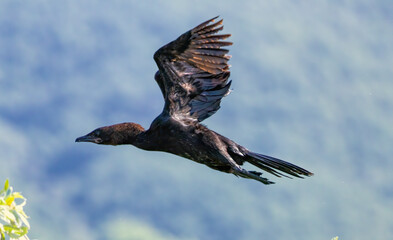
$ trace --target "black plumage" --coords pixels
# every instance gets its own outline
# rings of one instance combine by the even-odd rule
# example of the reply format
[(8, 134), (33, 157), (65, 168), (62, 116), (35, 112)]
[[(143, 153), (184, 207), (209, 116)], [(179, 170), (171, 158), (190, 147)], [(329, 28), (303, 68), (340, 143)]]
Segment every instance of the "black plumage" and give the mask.
[(89, 142), (112, 145), (131, 144), (139, 148), (147, 150), (169, 152), (208, 166), (216, 170), (234, 174), (241, 177), (254, 179), (265, 184), (274, 183), (262, 177), (260, 172), (246, 170), (241, 167), (246, 161), (257, 167), (276, 176), (292, 176), (296, 177), (311, 176), (311, 172), (295, 165), (276, 158), (252, 152), (223, 136), (209, 129), (200, 122), (214, 114), (220, 107), (221, 99), (229, 93), (231, 84), (228, 80), (230, 75), (228, 61), (230, 57), (227, 49), (221, 48), (233, 44), (224, 40), (231, 36), (230, 34), (217, 34), (223, 29), (222, 20), (215, 22), (215, 17), (186, 32), (175, 40), (162, 47), (153, 55), (159, 69), (155, 75), (155, 79), (160, 88), (165, 101), (164, 109), (147, 130), (135, 123), (123, 123), (99, 128), (84, 136), (76, 139), (77, 142)]

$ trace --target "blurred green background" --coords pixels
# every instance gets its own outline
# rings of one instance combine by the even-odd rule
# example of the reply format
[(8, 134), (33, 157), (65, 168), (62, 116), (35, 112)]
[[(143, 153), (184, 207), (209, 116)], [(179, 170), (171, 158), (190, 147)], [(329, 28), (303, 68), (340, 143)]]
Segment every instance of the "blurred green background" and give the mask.
[[(10, 183), (29, 200), (25, 210), (31, 218), (30, 239), (185, 239), (269, 239), (274, 240), (303, 239), (324, 240), (338, 235), (341, 239), (393, 239), (393, 14), (392, 1), (283, 1), (97, 1), (1, 0), (0, 5), (0, 183), (10, 178)], [(146, 152), (130, 146), (113, 147), (74, 143), (75, 138), (85, 134), (97, 127), (127, 121), (138, 122), (146, 128), (163, 107), (162, 95), (153, 78), (157, 68), (152, 58), (157, 49), (191, 28), (217, 15), (224, 18), (224, 33), (231, 33), (231, 75), (233, 92), (223, 100), (221, 110), (204, 122), (211, 128), (254, 151), (285, 159), (314, 172), (315, 176), (304, 180), (269, 178), (277, 183), (270, 186), (218, 172), (180, 157), (158, 152)]]

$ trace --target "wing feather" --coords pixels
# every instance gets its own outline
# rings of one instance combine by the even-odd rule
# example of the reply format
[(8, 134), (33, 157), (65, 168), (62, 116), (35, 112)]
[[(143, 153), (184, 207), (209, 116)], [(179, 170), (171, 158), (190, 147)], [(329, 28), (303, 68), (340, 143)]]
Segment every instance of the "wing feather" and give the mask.
[(218, 42), (211, 42), (203, 43), (199, 43), (199, 45), (193, 44), (195, 45), (191, 45), (191, 49), (192, 47), (199, 48), (212, 48), (216, 49), (221, 47), (224, 46), (228, 46), (232, 45), (232, 42), (222, 41)]
[(231, 57), (226, 54), (230, 51), (221, 47), (232, 45), (231, 42), (223, 41), (232, 35), (228, 34), (216, 34), (224, 29), (222, 25), (223, 20), (215, 21), (218, 17), (216, 17), (202, 23), (196, 27), (188, 31), (175, 40), (162, 47), (154, 54), (154, 58), (159, 68), (155, 78), (162, 92), (166, 102), (163, 113), (190, 120), (202, 121), (216, 112), (220, 107), (221, 99), (229, 93), (229, 89), (231, 82), (227, 82), (230, 75), (228, 61)]
[(229, 51), (230, 50), (224, 49), (216, 49), (212, 50), (208, 48), (196, 48), (194, 49), (190, 49), (190, 53), (198, 55), (214, 56), (225, 57), (225, 56)]

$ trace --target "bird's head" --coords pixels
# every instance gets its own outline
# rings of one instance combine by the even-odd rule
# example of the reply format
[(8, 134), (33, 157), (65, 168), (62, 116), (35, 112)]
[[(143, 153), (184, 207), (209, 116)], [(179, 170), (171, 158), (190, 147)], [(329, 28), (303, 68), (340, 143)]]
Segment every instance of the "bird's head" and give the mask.
[(137, 137), (140, 133), (144, 132), (144, 128), (140, 125), (135, 123), (121, 123), (117, 124), (98, 128), (84, 136), (77, 138), (74, 142), (90, 142), (98, 144), (110, 145), (133, 144)]

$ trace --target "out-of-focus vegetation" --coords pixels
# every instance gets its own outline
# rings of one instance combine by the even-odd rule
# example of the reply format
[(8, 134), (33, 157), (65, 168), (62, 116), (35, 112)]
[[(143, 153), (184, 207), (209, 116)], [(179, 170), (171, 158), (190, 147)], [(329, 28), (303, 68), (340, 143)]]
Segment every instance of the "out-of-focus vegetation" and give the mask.
[[(18, 192), (13, 192), (13, 188), (9, 184), (8, 178), (5, 182), (4, 188), (0, 192), (0, 239), (5, 240), (7, 234), (11, 239), (28, 239), (27, 234), (30, 227), (29, 223), (27, 219), (28, 218), (23, 209), (26, 203), (26, 199)], [(23, 201), (21, 203), (17, 203), (19, 199)]]

